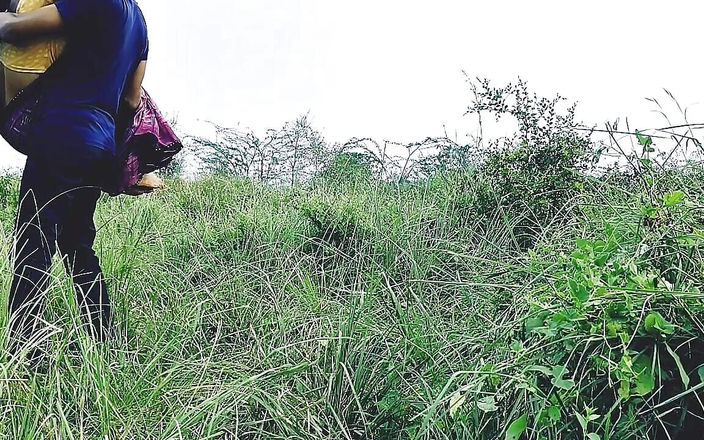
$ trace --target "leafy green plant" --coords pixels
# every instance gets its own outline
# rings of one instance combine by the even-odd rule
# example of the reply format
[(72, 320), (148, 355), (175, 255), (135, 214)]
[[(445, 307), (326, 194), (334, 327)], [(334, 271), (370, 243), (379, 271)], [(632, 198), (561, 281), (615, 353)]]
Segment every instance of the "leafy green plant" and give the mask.
[[(550, 396), (558, 398), (561, 421), (571, 410), (575, 415), (573, 430), (588, 438), (606, 438), (613, 435), (611, 431), (624, 433), (636, 426), (649, 426), (655, 414), (643, 410), (673, 397), (672, 390), (687, 391), (699, 364), (689, 364), (685, 359), (696, 362), (698, 356), (687, 347), (685, 341), (699, 337), (694, 323), (688, 316), (672, 315), (670, 303), (686, 301), (693, 309), (701, 308), (701, 298), (696, 290), (690, 293), (674, 291), (648, 253), (643, 251), (639, 235), (630, 234), (615, 227), (608, 227), (604, 239), (579, 239), (573, 253), (563, 256), (562, 269), (552, 274), (551, 289), (542, 292), (536, 299), (534, 316), (524, 323), (528, 342), (533, 341), (550, 348), (542, 352), (544, 366), (537, 369), (546, 377), (552, 377), (549, 382), (539, 382), (537, 398), (551, 408), (557, 403)], [(665, 196), (658, 210), (672, 211), (685, 202), (682, 194), (673, 193)], [(580, 412), (584, 407), (590, 408), (585, 416)], [(553, 416), (548, 419), (557, 419), (557, 413), (553, 410)]]
[(468, 112), (480, 116), (489, 113), (498, 119), (509, 118), (517, 124), (518, 130), (515, 136), (493, 141), (481, 152), (483, 159), (479, 166), (481, 187), (477, 190), (475, 208), (476, 213), (482, 217), (498, 212), (509, 218), (520, 218), (514, 230), (524, 247), (531, 247), (536, 236), (540, 234), (540, 226), (549, 222), (562, 211), (581, 186), (582, 173), (592, 162), (592, 151), (589, 133), (576, 129), (575, 106), (562, 110), (560, 106), (563, 100), (560, 96), (553, 99), (542, 98), (530, 93), (525, 82), (519, 80), (517, 84), (509, 84), (504, 87), (492, 87), (488, 80), (480, 80), (472, 83), (474, 101)]

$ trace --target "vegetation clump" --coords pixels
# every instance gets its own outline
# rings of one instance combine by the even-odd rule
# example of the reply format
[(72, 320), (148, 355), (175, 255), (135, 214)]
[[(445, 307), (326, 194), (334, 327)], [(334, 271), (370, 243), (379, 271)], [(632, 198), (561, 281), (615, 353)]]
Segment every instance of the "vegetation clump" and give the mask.
[[(614, 135), (600, 141), (576, 124), (573, 108), (562, 109), (562, 100), (537, 98), (522, 82), (499, 89), (479, 80), (470, 113), (513, 118), (518, 127), (516, 136), (464, 145), (442, 138), (406, 145), (379, 144), (365, 138), (330, 147), (304, 118), (260, 138), (248, 132), (220, 128), (216, 141), (192, 140), (207, 173), (194, 181), (170, 177), (168, 191), (141, 198), (105, 198), (100, 202), (98, 248), (114, 300), (119, 337), (108, 346), (96, 346), (81, 329), (70, 287), (57, 262), (47, 300), (47, 329), (36, 343), (49, 354), (42, 371), (29, 373), (21, 362), (7, 359), (0, 370), (0, 438), (231, 439), (451, 439), (562, 440), (692, 439), (701, 436), (704, 417), (704, 215), (703, 166), (692, 156), (675, 162), (678, 148), (697, 136), (693, 127), (667, 132), (673, 146), (653, 132), (626, 133), (636, 148), (622, 148)], [(18, 182), (13, 176), (0, 178), (0, 253), (9, 254)], [(11, 277), (10, 261), (0, 258), (0, 288), (7, 293)], [(387, 149), (394, 145), (410, 154), (397, 161)], [(597, 157), (612, 153), (613, 164), (604, 170)], [(7, 345), (5, 330), (0, 331), (0, 348)]]

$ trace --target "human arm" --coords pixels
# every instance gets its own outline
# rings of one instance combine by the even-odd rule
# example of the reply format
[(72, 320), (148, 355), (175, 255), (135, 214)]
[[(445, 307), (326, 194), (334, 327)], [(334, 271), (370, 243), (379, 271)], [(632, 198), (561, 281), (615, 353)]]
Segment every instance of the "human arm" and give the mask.
[[(147, 63), (146, 59), (143, 59), (126, 85), (123, 95), (121, 113), (123, 113), (122, 119), (125, 123), (132, 118), (134, 114), (139, 107), (141, 102), (142, 92), (142, 83), (145, 76)], [(127, 189), (125, 193), (131, 195), (141, 195), (151, 193), (158, 189), (164, 188), (164, 181), (152, 172), (143, 176), (135, 186)], [(143, 56), (146, 57), (146, 50)]]
[(49, 5), (28, 13), (19, 14), (7, 12), (0, 13), (0, 40), (13, 44), (20, 43), (24, 41), (38, 36), (57, 33), (63, 30), (64, 26), (64, 21), (56, 5)]
[[(89, 23), (94, 25), (114, 11), (115, 6), (113, 2), (98, 0), (57, 0), (52, 4), (34, 11), (20, 14), (10, 13), (0, 13), (0, 40), (14, 44), (18, 44), (32, 38), (49, 34), (55, 34), (60, 32), (82, 27)], [(11, 0), (9, 9), (13, 10), (17, 8), (17, 0)]]
[[(122, 100), (121, 111), (125, 123), (132, 120), (134, 114), (140, 106), (142, 97), (142, 83), (145, 75), (147, 63), (146, 59), (148, 46), (142, 56), (142, 60), (126, 85)], [(148, 194), (165, 187), (164, 181), (153, 172), (145, 175), (132, 187), (127, 189), (125, 193), (129, 195), (139, 195)]]
[(141, 100), (142, 83), (146, 70), (146, 61), (141, 61), (138, 65), (135, 71), (126, 83), (117, 116), (116, 125), (116, 131), (118, 142), (122, 142), (123, 138), (130, 126), (133, 122), (135, 113), (139, 107)]
[(146, 71), (147, 61), (143, 60), (138, 65), (131, 78), (127, 82), (123, 96), (122, 103), (125, 109), (131, 113), (134, 113), (138, 108), (141, 100), (142, 84)]

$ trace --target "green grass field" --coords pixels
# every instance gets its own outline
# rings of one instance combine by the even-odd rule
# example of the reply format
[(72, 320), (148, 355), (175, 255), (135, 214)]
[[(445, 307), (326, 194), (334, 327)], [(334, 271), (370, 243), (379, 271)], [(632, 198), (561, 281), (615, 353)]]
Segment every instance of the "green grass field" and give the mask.
[[(99, 252), (112, 293), (121, 338), (108, 346), (96, 346), (79, 329), (71, 287), (58, 263), (49, 296), (47, 339), (50, 354), (41, 373), (28, 373), (21, 364), (3, 362), (0, 371), (0, 436), (10, 439), (427, 439), (629, 439), (656, 438), (659, 425), (674, 433), (685, 404), (696, 414), (700, 391), (703, 296), (699, 292), (703, 273), (699, 208), (704, 196), (700, 180), (683, 172), (667, 180), (687, 193), (668, 192), (653, 212), (645, 210), (641, 194), (627, 191), (617, 180), (587, 179), (551, 222), (530, 225), (533, 245), (527, 250), (518, 234), (521, 217), (499, 209), (481, 217), (471, 214), (479, 178), (469, 172), (405, 186), (371, 182), (323, 183), (280, 190), (232, 178), (211, 178), (195, 183), (171, 182), (168, 190), (148, 197), (105, 199), (98, 208)], [(5, 178), (1, 195), (2, 255), (9, 252), (17, 181)], [(0, 285), (5, 299), (10, 283), (9, 261), (0, 258)], [(658, 258), (679, 272), (657, 272)], [(667, 252), (644, 252), (665, 244)], [(79, 340), (79, 351), (68, 345)]]
[[(485, 262), (467, 247), (475, 238), (475, 232), (464, 226), (444, 197), (430, 194), (427, 188), (351, 187), (332, 192), (330, 188), (277, 191), (237, 180), (211, 180), (196, 184), (174, 184), (165, 194), (142, 198), (106, 200), (99, 209), (99, 254), (110, 282), (118, 323), (127, 337), (105, 351), (95, 347), (77, 329), (71, 287), (58, 268), (50, 294), (51, 354), (48, 373), (26, 378), (20, 365), (5, 365), (1, 373), (2, 433), (9, 438), (228, 438), (356, 438), (375, 436), (403, 436), (401, 431), (412, 424), (434, 431), (437, 416), (446, 420), (446, 408), (425, 414), (454, 372), (479, 367), (482, 353), (476, 351), (495, 322), (496, 304), (488, 295), (500, 287), (472, 288), (474, 282), (486, 283), (484, 273), (500, 269), (501, 265)], [(10, 242), (11, 211), (3, 218), (5, 253)], [(2, 264), (2, 288), (6, 293), (10, 280), (8, 262)], [(82, 354), (68, 352), (68, 341), (81, 340)], [(310, 217), (329, 222), (330, 230), (317, 228)], [(473, 283), (463, 278), (471, 269)]]
[[(104, 198), (97, 209), (98, 251), (111, 290), (119, 338), (106, 345), (95, 345), (81, 328), (70, 284), (57, 260), (48, 295), (45, 331), (34, 345), (42, 345), (48, 356), (36, 371), (7, 356), (7, 331), (0, 329), (0, 417), (0, 439), (199, 439), (622, 440), (694, 440), (704, 432), (704, 173), (697, 125), (685, 124), (667, 129), (629, 133), (608, 124), (602, 138), (575, 121), (574, 108), (532, 94), (522, 80), (497, 89), (484, 79), (469, 83), (474, 99), (467, 113), (515, 120), (518, 131), (511, 137), (461, 145), (444, 138), (406, 145), (409, 158), (388, 157), (381, 145), (365, 139), (345, 146), (328, 145), (303, 117), (260, 140), (254, 133), (226, 130), (220, 142), (194, 138), (191, 152), (201, 158), (203, 177), (196, 181), (171, 180), (166, 191), (138, 198)], [(10, 254), (18, 178), (0, 176), (0, 254)], [(10, 260), (0, 257), (0, 292), (5, 302), (11, 279)], [(288, 182), (285, 188), (253, 181)], [(7, 322), (5, 308), (0, 308), (1, 325)]]

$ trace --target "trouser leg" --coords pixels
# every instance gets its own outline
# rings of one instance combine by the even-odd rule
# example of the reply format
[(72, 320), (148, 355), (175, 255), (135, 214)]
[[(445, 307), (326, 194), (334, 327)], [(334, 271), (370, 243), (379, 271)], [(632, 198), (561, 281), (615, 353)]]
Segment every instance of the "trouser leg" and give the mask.
[(68, 156), (64, 158), (57, 156), (51, 159), (29, 157), (23, 174), (16, 237), (14, 274), (10, 298), (11, 326), (11, 336), (14, 341), (21, 343), (36, 334), (45, 301), (45, 294), (52, 257), (55, 253), (57, 241), (66, 260), (66, 265), (73, 277), (80, 309), (94, 336), (102, 340), (106, 338), (111, 324), (111, 315), (108, 297), (98, 260), (92, 248), (95, 237), (93, 217), (100, 192), (97, 188), (90, 186), (94, 179), (90, 175), (100, 170), (105, 160), (101, 153), (92, 151), (78, 157)]
[(107, 289), (98, 258), (93, 248), (96, 235), (96, 230), (93, 219), (100, 193), (100, 189), (86, 188), (77, 191), (71, 211), (68, 216), (67, 221), (58, 238), (59, 249), (64, 259), (64, 263), (67, 271), (72, 276), (77, 297), (77, 301), (82, 317), (88, 325), (93, 337), (99, 340), (106, 340), (112, 333), (112, 313)]
[(27, 342), (37, 331), (41, 325), (41, 317), (45, 300), (45, 292), (49, 277), (52, 256), (55, 252), (56, 230), (55, 224), (60, 216), (61, 208), (60, 203), (49, 203), (53, 192), (44, 180), (42, 164), (36, 160), (28, 159), (22, 179), (17, 221), (15, 231), (14, 256), (15, 260), (13, 278), (10, 295), (11, 335), (13, 341), (22, 344)]

